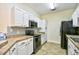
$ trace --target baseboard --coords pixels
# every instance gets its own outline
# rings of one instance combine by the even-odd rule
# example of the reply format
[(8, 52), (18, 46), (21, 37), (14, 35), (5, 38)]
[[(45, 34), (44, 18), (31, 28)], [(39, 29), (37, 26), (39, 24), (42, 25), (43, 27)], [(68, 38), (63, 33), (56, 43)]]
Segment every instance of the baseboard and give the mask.
[(54, 41), (50, 40), (52, 41), (48, 40), (47, 42), (56, 43), (56, 44), (60, 44), (60, 42)]

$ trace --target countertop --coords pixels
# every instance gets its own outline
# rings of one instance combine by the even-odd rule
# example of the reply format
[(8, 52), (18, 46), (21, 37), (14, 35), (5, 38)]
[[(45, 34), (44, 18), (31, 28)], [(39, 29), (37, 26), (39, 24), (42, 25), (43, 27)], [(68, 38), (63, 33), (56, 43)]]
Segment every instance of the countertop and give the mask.
[(79, 35), (66, 35), (69, 40), (73, 42), (72, 43), (79, 49), (79, 42), (75, 42), (74, 39), (71, 38), (79, 38)]
[[(21, 35), (16, 36), (18, 35), (14, 36), (11, 36), (6, 39), (8, 42), (6, 45), (0, 48), (0, 55), (3, 55), (7, 53), (8, 50), (9, 52), (9, 50), (14, 44), (23, 40), (25, 40), (33, 37), (33, 36)], [(1, 43), (2, 43), (2, 42), (1, 41)]]
[(41, 35), (46, 33), (44, 32), (39, 32), (35, 34)]

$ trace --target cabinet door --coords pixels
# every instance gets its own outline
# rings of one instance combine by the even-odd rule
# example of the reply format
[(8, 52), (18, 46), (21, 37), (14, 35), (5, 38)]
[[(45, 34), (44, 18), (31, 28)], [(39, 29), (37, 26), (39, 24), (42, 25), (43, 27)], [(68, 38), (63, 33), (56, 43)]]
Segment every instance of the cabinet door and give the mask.
[(17, 9), (15, 9), (15, 25), (18, 26), (23, 26), (23, 12), (21, 10)]
[(46, 36), (47, 35), (43, 34), (41, 36), (41, 44), (43, 44), (47, 41)]
[(72, 45), (68, 45), (68, 55), (74, 55), (75, 53), (73, 49)]
[(10, 50), (10, 55), (17, 55), (17, 45), (15, 44)]
[(40, 25), (39, 25), (41, 28), (40, 32), (45, 32), (46, 30), (45, 31), (46, 24), (45, 20), (40, 20)]
[(27, 55), (27, 45), (28, 41), (26, 40), (25, 40), (21, 42), (18, 42), (18, 53), (17, 51), (18, 55)]
[(79, 53), (79, 51), (77, 47), (69, 40), (68, 41), (68, 55), (78, 55)]
[(25, 45), (20, 45), (22, 46), (18, 46), (18, 55), (27, 55), (27, 50), (26, 52), (27, 49)]
[(72, 14), (73, 22), (73, 26), (75, 27), (79, 27), (79, 6), (78, 6), (75, 11), (73, 15)]
[(29, 14), (29, 20), (30, 20), (34, 21), (34, 17), (30, 12)]
[(72, 17), (73, 19), (73, 26), (76, 27), (78, 26), (77, 21), (77, 17), (76, 12), (75, 12)]
[(28, 13), (25, 13), (24, 16), (24, 22), (23, 20), (24, 24), (24, 27), (29, 27), (29, 18)]
[(27, 50), (28, 54), (29, 55), (33, 53), (33, 38), (29, 38), (31, 39), (28, 39), (28, 52)]

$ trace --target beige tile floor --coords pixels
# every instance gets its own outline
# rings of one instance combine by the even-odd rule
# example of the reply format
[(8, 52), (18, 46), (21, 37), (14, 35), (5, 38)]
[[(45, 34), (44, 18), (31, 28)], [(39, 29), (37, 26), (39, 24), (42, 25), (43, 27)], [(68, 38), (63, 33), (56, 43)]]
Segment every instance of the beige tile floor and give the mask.
[(61, 49), (60, 45), (55, 43), (45, 43), (42, 47), (35, 55), (66, 55), (66, 51), (63, 49)]

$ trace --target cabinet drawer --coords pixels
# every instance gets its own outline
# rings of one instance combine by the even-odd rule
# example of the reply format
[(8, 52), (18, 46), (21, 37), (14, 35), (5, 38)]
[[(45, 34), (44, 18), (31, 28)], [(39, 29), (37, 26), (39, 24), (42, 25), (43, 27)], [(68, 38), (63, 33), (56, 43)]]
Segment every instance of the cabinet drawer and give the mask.
[(68, 55), (79, 55), (79, 49), (73, 44), (74, 43), (69, 40), (68, 41)]
[(20, 42), (18, 42), (19, 47), (21, 45), (25, 45), (28, 40), (24, 40)]

